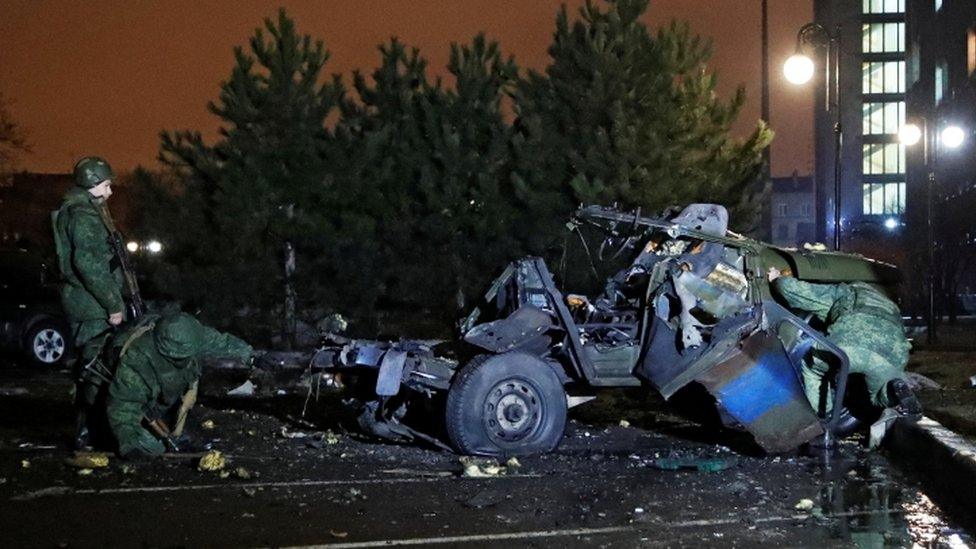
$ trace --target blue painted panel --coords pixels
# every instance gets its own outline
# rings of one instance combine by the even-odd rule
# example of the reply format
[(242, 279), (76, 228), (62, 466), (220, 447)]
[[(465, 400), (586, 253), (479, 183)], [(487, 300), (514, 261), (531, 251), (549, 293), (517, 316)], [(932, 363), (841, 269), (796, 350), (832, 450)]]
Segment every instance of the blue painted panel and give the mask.
[(805, 399), (796, 375), (785, 354), (781, 352), (764, 352), (754, 365), (718, 389), (716, 396), (728, 413), (744, 424), (750, 424), (768, 411), (783, 405), (796, 398)]

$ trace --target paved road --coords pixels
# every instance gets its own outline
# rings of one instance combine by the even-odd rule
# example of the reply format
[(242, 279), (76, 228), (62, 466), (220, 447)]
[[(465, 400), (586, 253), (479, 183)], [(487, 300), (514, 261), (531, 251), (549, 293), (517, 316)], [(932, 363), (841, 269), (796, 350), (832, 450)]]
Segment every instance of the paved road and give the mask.
[[(648, 414), (644, 406), (660, 406), (654, 399), (628, 411), (617, 397), (610, 406), (580, 409), (557, 453), (523, 459), (500, 477), (464, 478), (458, 457), (426, 448), (375, 443), (339, 430), (327, 417), (311, 416), (337, 429), (334, 443), (286, 419), (301, 409), (303, 401), (209, 402), (195, 410), (195, 435), (231, 455), (228, 470), (245, 469), (226, 478), (198, 471), (193, 458), (171, 458), (145, 463), (126, 463), (113, 459), (109, 467), (83, 476), (63, 463), (69, 413), (66, 377), (53, 371), (40, 375), (6, 367), (0, 378), (0, 537), (17, 546), (118, 546), (145, 545), (270, 546), (329, 544), (341, 547), (376, 547), (392, 545), (561, 546), (582, 544), (615, 547), (707, 545), (861, 546), (969, 543), (971, 538), (880, 454), (865, 452), (855, 440), (831, 455), (756, 456), (735, 452), (739, 439), (696, 427), (663, 410)], [(720, 471), (663, 470), (654, 465), (660, 457), (719, 464)], [(324, 401), (311, 406), (313, 411), (334, 410)], [(209, 418), (217, 427), (207, 432), (198, 426)], [(618, 426), (621, 414), (632, 419), (635, 426)], [(812, 501), (811, 509), (795, 508), (804, 498)]]

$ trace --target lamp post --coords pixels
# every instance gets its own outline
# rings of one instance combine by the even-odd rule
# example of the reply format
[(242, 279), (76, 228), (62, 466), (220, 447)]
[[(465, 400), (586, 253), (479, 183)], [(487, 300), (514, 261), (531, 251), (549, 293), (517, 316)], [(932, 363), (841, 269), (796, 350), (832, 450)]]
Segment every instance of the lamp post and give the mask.
[(909, 123), (899, 130), (899, 139), (907, 148), (922, 143), (923, 164), (928, 172), (926, 192), (926, 223), (928, 262), (927, 276), (927, 311), (926, 318), (927, 332), (926, 339), (929, 344), (937, 342), (935, 315), (935, 252), (933, 220), (933, 198), (936, 186), (936, 166), (940, 145), (948, 149), (955, 149), (962, 145), (965, 139), (965, 131), (957, 125), (946, 125), (938, 135), (931, 129), (927, 117), (917, 116), (919, 123)]
[(841, 156), (843, 141), (840, 95), (841, 97), (840, 75), (841, 28), (838, 24), (832, 34), (820, 23), (809, 23), (798, 29), (796, 51), (784, 64), (784, 74), (788, 81), (797, 85), (805, 84), (812, 78), (815, 71), (815, 62), (803, 52), (806, 46), (816, 49), (821, 48), (825, 49), (824, 77), (825, 93), (824, 110), (829, 113), (833, 111), (835, 119), (834, 128), (834, 203), (833, 207), (834, 227), (834, 250), (840, 251), (841, 241)]

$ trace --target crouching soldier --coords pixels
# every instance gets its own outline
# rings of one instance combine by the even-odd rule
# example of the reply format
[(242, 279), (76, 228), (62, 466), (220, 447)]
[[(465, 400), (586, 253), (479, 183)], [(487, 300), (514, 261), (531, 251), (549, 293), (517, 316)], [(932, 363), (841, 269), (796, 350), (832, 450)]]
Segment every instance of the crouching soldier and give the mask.
[(165, 316), (130, 333), (124, 341), (116, 342), (118, 359), (114, 376), (108, 387), (106, 402), (106, 413), (110, 429), (121, 457), (136, 457), (158, 455), (166, 451), (166, 442), (181, 435), (190, 408), (194, 405), (201, 368), (199, 359), (205, 356), (219, 356), (248, 360), (252, 354), (252, 348), (240, 339), (205, 326), (189, 314), (179, 313)]
[[(895, 409), (900, 415), (914, 419), (920, 418), (922, 413), (921, 405), (905, 380), (904, 373), (911, 345), (906, 339), (899, 309), (896, 304), (867, 283), (816, 284), (800, 281), (771, 267), (767, 276), (779, 294), (791, 308), (811, 313), (826, 324), (826, 336), (847, 354), (850, 364), (850, 374), (863, 374), (871, 404), (878, 407)], [(817, 356), (815, 351), (812, 363), (803, 369), (804, 384), (808, 399), (817, 411), (829, 411), (831, 400), (824, 390), (823, 379), (831, 367)], [(841, 431), (849, 431), (856, 427), (856, 420), (849, 415), (842, 420)]]

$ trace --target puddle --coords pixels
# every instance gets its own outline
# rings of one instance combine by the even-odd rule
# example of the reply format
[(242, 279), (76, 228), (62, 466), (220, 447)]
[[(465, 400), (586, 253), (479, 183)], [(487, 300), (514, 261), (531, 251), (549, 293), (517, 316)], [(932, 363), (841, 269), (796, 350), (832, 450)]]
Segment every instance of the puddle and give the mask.
[(896, 470), (883, 456), (856, 448), (843, 447), (831, 457), (823, 455), (814, 456), (810, 466), (811, 472), (820, 477), (822, 485), (814, 515), (827, 522), (831, 537), (863, 547), (972, 547), (974, 538), (962, 529), (951, 525), (942, 510), (936, 505), (912, 482)]

